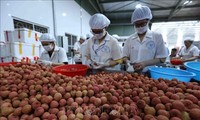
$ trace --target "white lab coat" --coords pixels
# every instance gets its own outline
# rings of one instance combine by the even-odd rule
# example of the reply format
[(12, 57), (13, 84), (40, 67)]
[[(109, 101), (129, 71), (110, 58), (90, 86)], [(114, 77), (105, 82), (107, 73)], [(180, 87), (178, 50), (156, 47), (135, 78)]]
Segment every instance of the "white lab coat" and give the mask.
[(193, 45), (192, 45), (187, 49), (184, 45), (184, 48), (183, 46), (178, 54), (180, 56), (184, 59), (187, 59), (195, 56), (199, 56), (199, 51), (198, 47), (197, 47)]
[(86, 59), (85, 55), (86, 55), (87, 44), (88, 40), (85, 40), (87, 41), (83, 41), (85, 42), (80, 45), (80, 50), (82, 58), (82, 64), (86, 64)]
[[(74, 44), (74, 48), (72, 48), (78, 52), (80, 52), (81, 45), (79, 41), (78, 41)], [(77, 62), (82, 62), (81, 54), (75, 54), (74, 57), (74, 61)]]
[[(92, 38), (88, 40), (87, 45), (86, 56), (90, 56), (93, 61), (96, 62), (105, 63), (111, 60), (117, 60), (122, 58), (122, 53), (120, 49), (121, 49), (117, 40), (107, 33), (107, 34), (104, 40), (103, 40), (100, 44), (98, 40), (93, 37)], [(116, 67), (107, 67), (106, 69), (112, 70), (116, 70), (116, 68), (121, 68), (117, 66), (120, 66), (118, 65), (114, 66)]]
[(142, 42), (141, 42), (137, 33), (134, 34), (127, 39), (124, 45), (123, 50), (123, 57), (129, 57), (131, 62), (131, 63), (140, 62), (157, 58), (164, 58), (168, 56), (168, 55), (163, 39), (161, 34), (156, 32), (154, 32), (150, 30), (148, 30)]
[(47, 51), (45, 50), (43, 51), (40, 57), (41, 61), (42, 60), (50, 61), (54, 63), (59, 63), (68, 62), (68, 60), (65, 49), (57, 46), (55, 46), (55, 48), (51, 56), (51, 58), (49, 55)]

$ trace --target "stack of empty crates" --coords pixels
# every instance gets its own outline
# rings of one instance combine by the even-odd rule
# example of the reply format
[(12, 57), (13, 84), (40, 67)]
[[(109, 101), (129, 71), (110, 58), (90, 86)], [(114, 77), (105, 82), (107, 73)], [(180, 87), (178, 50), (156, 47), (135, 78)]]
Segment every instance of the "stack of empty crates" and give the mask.
[(24, 28), (18, 28), (20, 29), (16, 29), (13, 31), (5, 31), (4, 34), (5, 38), (5, 42), (1, 42), (0, 45), (0, 55), (1, 59), (0, 62), (32, 62), (36, 61), (39, 57), (42, 51), (42, 47), (40, 42), (39, 39), (40, 35), (41, 37), (41, 33)]

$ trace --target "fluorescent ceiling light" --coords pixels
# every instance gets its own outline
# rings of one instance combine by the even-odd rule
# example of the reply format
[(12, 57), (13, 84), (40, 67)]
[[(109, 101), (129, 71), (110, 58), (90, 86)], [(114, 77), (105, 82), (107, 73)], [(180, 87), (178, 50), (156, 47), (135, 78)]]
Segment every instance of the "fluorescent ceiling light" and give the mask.
[(192, 1), (190, 0), (188, 0), (184, 2), (184, 5), (188, 4), (187, 5), (192, 3)]
[(135, 8), (140, 8), (142, 5), (141, 4), (137, 4)]
[(62, 16), (65, 17), (66, 15), (66, 13), (62, 13)]

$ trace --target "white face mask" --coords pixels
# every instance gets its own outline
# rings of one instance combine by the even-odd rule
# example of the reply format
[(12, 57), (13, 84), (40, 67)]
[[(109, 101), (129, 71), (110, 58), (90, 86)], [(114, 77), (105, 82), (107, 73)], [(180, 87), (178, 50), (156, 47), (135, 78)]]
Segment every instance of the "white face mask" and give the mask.
[(135, 29), (138, 34), (142, 34), (146, 32), (148, 29), (148, 24), (142, 27), (136, 28), (135, 26)]
[(104, 37), (106, 33), (105, 29), (103, 29), (103, 32), (99, 34), (97, 34), (93, 33), (93, 34), (96, 39), (100, 39)]
[(49, 44), (51, 45), (43, 46), (43, 47), (45, 50), (49, 52), (50, 51), (52, 51), (53, 47), (53, 45)]

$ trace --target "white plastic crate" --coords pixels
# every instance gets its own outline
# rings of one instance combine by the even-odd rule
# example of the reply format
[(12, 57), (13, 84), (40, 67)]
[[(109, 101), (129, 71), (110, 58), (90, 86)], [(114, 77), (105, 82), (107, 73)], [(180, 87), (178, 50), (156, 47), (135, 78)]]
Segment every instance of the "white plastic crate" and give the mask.
[(20, 56), (13, 57), (9, 56), (11, 57), (1, 57), (0, 62), (0, 63), (11, 62), (23, 62), (30, 63), (34, 63), (40, 58), (36, 56), (35, 57), (31, 56), (22, 56), (24, 57)]
[(10, 43), (6, 43), (9, 48), (9, 51), (7, 52), (8, 56), (14, 57), (19, 56), (40, 56), (42, 51), (42, 46), (37, 44), (24, 43), (20, 42), (14, 42)]
[(15, 42), (14, 39), (14, 35), (13, 31), (4, 31), (5, 42)]
[(18, 42), (29, 43), (40, 44), (39, 37), (40, 37), (42, 33), (41, 33), (34, 31), (33, 31), (29, 29), (23, 28), (18, 28), (20, 29), (15, 29), (13, 32), (13, 34), (14, 42)]
[(9, 45), (6, 43), (2, 41), (0, 41), (0, 57), (6, 57), (10, 56), (10, 52)]

